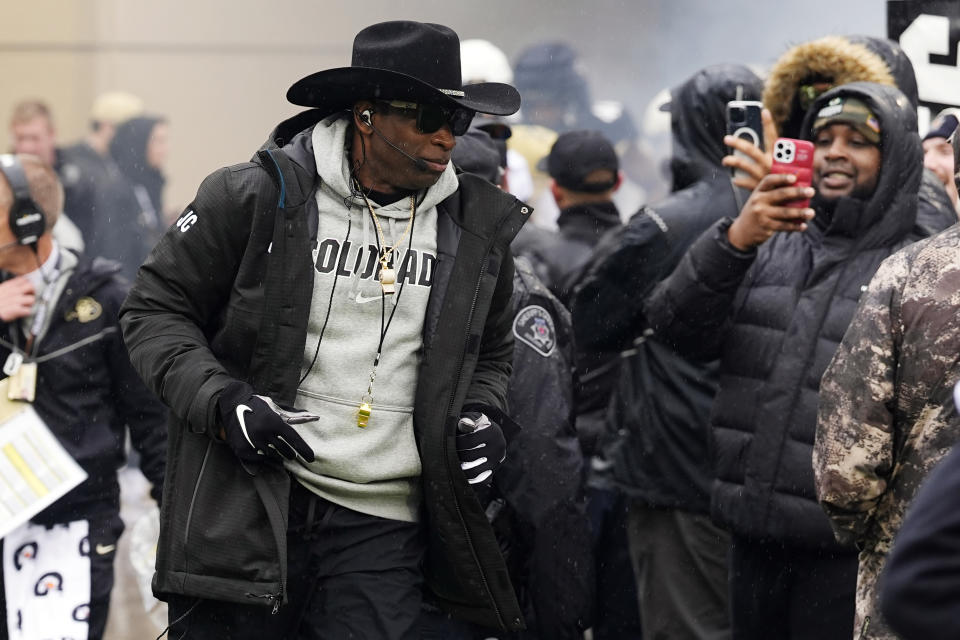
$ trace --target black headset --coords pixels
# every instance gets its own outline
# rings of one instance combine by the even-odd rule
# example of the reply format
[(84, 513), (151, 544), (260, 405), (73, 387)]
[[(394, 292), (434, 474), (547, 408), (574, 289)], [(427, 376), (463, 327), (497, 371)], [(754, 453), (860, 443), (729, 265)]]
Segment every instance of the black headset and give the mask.
[(0, 155), (0, 171), (8, 182), (12, 192), (13, 200), (8, 217), (8, 224), (19, 245), (35, 247), (39, 237), (46, 231), (46, 217), (43, 211), (30, 196), (29, 185), (23, 166), (16, 155), (12, 154)]

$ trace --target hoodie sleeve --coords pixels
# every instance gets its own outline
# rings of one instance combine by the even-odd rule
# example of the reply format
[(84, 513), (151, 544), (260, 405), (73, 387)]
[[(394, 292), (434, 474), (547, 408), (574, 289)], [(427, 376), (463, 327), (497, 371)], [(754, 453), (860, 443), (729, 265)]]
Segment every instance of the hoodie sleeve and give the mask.
[(899, 253), (885, 261), (874, 276), (840, 345), (822, 379), (819, 398), (819, 412), (813, 455), (813, 466), (818, 498), (832, 525), (838, 541), (844, 544), (860, 543), (868, 528), (876, 507), (885, 490), (894, 465), (893, 445), (895, 382), (899, 344), (899, 302), (909, 270), (905, 254)]

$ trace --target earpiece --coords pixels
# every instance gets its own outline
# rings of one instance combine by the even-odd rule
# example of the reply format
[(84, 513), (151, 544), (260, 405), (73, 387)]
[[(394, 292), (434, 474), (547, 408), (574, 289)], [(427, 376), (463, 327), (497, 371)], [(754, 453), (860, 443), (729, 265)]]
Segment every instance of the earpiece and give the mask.
[(370, 126), (372, 126), (372, 112), (369, 108), (360, 113), (360, 119), (365, 123)]

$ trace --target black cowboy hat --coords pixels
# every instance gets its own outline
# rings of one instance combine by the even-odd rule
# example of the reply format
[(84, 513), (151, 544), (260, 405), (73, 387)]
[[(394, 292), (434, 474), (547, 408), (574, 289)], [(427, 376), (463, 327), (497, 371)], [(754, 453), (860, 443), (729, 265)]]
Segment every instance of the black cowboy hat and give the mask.
[(320, 108), (330, 113), (351, 107), (356, 100), (369, 99), (401, 100), (464, 108), (478, 112), (496, 115), (511, 115), (520, 108), (520, 95), (514, 87), (501, 83), (483, 83), (463, 86), (461, 80), (460, 46), (457, 34), (447, 27), (437, 24), (408, 21), (392, 21), (373, 25), (360, 31), (354, 40), (351, 66), (320, 71), (303, 78), (292, 85), (285, 96), (292, 104)]

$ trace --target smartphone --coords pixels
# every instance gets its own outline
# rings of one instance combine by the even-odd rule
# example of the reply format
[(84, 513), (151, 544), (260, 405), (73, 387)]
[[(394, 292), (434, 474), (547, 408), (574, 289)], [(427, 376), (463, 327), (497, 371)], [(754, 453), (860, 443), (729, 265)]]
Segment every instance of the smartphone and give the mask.
[[(814, 147), (812, 142), (787, 138), (778, 138), (774, 145), (771, 173), (792, 174), (797, 178), (793, 186), (802, 187), (810, 187), (812, 183), (812, 178)], [(809, 208), (809, 199), (790, 201), (786, 206), (794, 208)]]
[[(764, 149), (762, 117), (761, 119), (762, 103), (758, 101), (733, 100), (727, 103), (726, 117), (727, 115), (727, 134), (751, 142), (760, 149)], [(734, 177), (748, 177), (747, 173), (739, 169), (734, 171)], [(732, 150), (733, 154), (739, 157), (748, 158), (745, 154), (736, 150)]]

